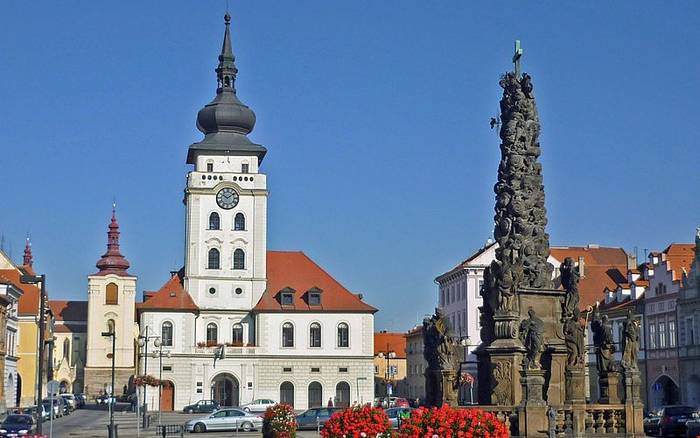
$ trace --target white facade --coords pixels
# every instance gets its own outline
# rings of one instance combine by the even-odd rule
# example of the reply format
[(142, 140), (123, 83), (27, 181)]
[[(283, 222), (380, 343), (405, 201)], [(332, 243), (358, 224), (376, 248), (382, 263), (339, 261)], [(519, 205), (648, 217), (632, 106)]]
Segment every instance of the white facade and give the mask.
[(17, 356), (19, 339), (17, 307), (19, 298), (22, 294), (21, 290), (14, 287), (12, 285), (0, 284), (0, 295), (4, 295), (11, 303), (7, 308), (6, 318), (7, 323), (5, 337), (6, 335), (5, 344), (6, 348), (5, 365), (3, 380), (5, 399), (5, 407), (11, 407), (17, 405)]

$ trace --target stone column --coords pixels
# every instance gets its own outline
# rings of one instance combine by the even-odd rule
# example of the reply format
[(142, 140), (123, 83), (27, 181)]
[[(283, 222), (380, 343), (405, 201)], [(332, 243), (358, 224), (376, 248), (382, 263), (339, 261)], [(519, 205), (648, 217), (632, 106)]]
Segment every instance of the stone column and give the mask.
[(458, 406), (458, 399), (456, 389), (455, 391), (456, 374), (454, 370), (441, 370), (441, 376), (442, 398), (440, 406), (444, 404), (448, 404), (449, 406), (456, 407)]
[(544, 376), (546, 371), (542, 369), (523, 369), (520, 381), (522, 386), (523, 400), (522, 406), (519, 410), (519, 435), (529, 437), (546, 437), (548, 428), (547, 405), (543, 397), (543, 391), (545, 379)]
[(599, 379), (600, 391), (601, 396), (599, 402), (607, 404), (617, 404), (621, 403), (618, 391), (618, 386), (620, 378), (620, 373), (616, 371), (601, 372)]
[(566, 366), (565, 378), (566, 380), (566, 404), (571, 407), (572, 415), (572, 428), (573, 436), (577, 437), (581, 437), (585, 436), (586, 402), (586, 370), (584, 366)]
[(645, 436), (643, 428), (643, 403), (640, 395), (641, 379), (639, 369), (624, 369), (624, 392), (625, 414), (625, 423), (627, 436), (636, 436), (641, 437)]

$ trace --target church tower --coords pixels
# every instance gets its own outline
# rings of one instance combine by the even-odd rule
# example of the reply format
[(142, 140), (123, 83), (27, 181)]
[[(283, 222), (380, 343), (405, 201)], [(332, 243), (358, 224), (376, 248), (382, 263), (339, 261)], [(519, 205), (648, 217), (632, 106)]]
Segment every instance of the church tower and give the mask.
[[(216, 70), (217, 82), (216, 97), (197, 113), (197, 127), (205, 135), (202, 141), (190, 145), (186, 161), (195, 167), (188, 174), (185, 194), (186, 214), (186, 236), (184, 286), (203, 313), (225, 310), (244, 315), (258, 302), (266, 287), (266, 232), (267, 196), (266, 175), (259, 172), (259, 167), (266, 153), (266, 149), (250, 140), (247, 135), (253, 130), (256, 119), (254, 112), (237, 98), (235, 82), (238, 71), (234, 62), (230, 34), (230, 16), (226, 13), (224, 39)], [(246, 326), (246, 338), (253, 339), (252, 323), (249, 330)], [(198, 330), (198, 334), (204, 335), (203, 330)]]
[(109, 225), (107, 251), (96, 263), (98, 271), (88, 277), (88, 316), (87, 339), (87, 358), (85, 370), (85, 392), (90, 396), (96, 395), (111, 384), (112, 346), (112, 339), (101, 335), (112, 330), (115, 334), (115, 394), (121, 394), (123, 386), (129, 384), (129, 379), (134, 373), (134, 342), (138, 332), (135, 320), (135, 311), (136, 277), (127, 272), (130, 265), (120, 251), (119, 237), (120, 233), (114, 206), (111, 221)]

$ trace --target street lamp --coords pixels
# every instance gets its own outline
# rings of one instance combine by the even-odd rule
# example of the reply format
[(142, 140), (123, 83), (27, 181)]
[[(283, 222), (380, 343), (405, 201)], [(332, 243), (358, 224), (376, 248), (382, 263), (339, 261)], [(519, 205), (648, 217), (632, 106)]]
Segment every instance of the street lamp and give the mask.
[[(149, 327), (148, 324), (145, 328), (145, 335), (138, 335), (138, 343), (140, 347), (144, 347), (145, 351), (143, 355), (144, 359), (144, 374), (147, 374), (148, 343), (150, 339), (156, 339), (160, 337), (156, 336), (149, 336)], [(143, 407), (143, 411), (142, 428), (148, 428), (148, 424), (147, 409), (148, 406), (147, 401), (147, 385), (143, 385), (143, 399), (144, 403)]]
[[(470, 337), (467, 336), (460, 339), (460, 344), (464, 349), (464, 364), (467, 369), (469, 351), (472, 344)], [(467, 383), (469, 384), (470, 404), (473, 404), (473, 384), (471, 378)], [(461, 375), (460, 378), (461, 380)]]
[(158, 422), (159, 426), (161, 425), (162, 407), (162, 370), (163, 372), (162, 360), (163, 356), (170, 358), (171, 352), (167, 350), (164, 354), (162, 348), (163, 347), (162, 342), (158, 336), (154, 341), (154, 346), (158, 348), (158, 352), (153, 352), (152, 355), (153, 358), (159, 357), (159, 417)]
[[(46, 300), (46, 291), (45, 286), (47, 277), (43, 274), (39, 276), (35, 275), (20, 275), (20, 282), (23, 284), (41, 284), (40, 291), (40, 304), (39, 327), (38, 352), (39, 359), (38, 360), (37, 384), (36, 407), (42, 406), (44, 352), (45, 344), (45, 322)], [(39, 407), (36, 414), (37, 434), (42, 436), (42, 411)]]
[(390, 371), (390, 359), (396, 358), (396, 353), (393, 351), (389, 351), (389, 346), (388, 344), (386, 352), (379, 352), (378, 355), (379, 358), (386, 358), (385, 373), (385, 389), (387, 401), (387, 407), (389, 407), (389, 395), (390, 397), (389, 391), (391, 388), (390, 378), (395, 374)]
[(116, 438), (116, 434), (114, 420), (114, 408), (113, 404), (116, 401), (114, 397), (115, 383), (115, 329), (113, 325), (109, 327), (109, 331), (101, 333), (103, 337), (110, 337), (112, 342), (112, 350), (111, 357), (112, 361), (111, 370), (111, 387), (109, 403), (110, 411), (110, 422), (108, 427), (109, 433), (109, 438)]

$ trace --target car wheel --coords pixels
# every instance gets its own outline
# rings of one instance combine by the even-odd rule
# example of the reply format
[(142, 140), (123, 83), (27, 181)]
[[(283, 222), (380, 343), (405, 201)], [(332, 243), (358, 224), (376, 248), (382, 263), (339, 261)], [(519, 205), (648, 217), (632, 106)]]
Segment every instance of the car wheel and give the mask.
[(195, 423), (194, 429), (193, 427), (194, 432), (200, 433), (202, 432), (206, 432), (206, 426), (202, 423), (197, 423), (196, 425)]
[(187, 412), (188, 414), (192, 414), (194, 413), (193, 409), (188, 409)]
[(250, 432), (253, 428), (253, 427), (252, 423), (248, 422), (244, 422), (239, 428), (245, 432)]
[(243, 410), (246, 412), (250, 413), (251, 411), (249, 407), (245, 407)]

